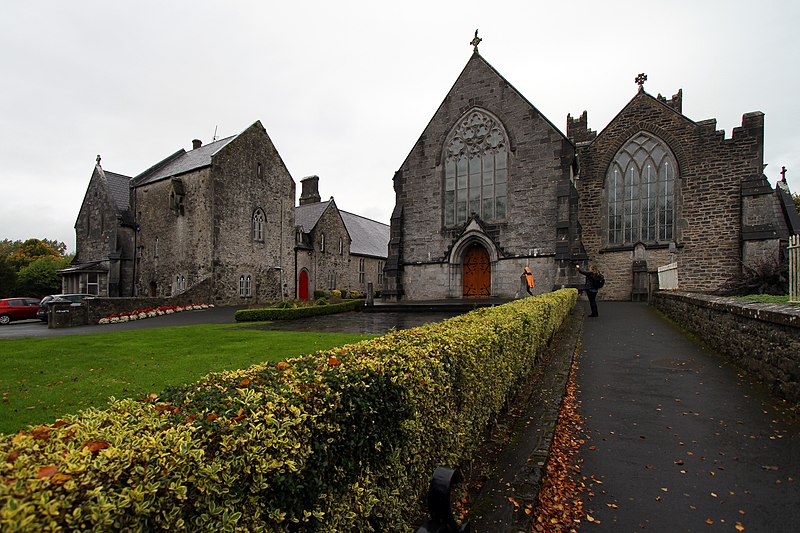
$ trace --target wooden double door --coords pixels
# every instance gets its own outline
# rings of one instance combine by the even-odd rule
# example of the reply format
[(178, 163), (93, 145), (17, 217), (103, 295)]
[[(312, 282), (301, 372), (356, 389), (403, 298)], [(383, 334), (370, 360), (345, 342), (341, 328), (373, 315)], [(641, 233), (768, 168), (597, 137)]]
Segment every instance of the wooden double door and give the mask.
[(463, 298), (488, 298), (491, 294), (491, 261), (487, 250), (480, 244), (474, 243), (466, 250), (463, 260)]

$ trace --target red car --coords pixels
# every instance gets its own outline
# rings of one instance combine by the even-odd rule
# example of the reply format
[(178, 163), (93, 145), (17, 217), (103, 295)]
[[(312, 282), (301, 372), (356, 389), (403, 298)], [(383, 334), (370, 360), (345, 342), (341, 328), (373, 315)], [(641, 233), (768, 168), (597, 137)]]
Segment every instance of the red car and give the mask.
[(4, 299), (0, 299), (0, 325), (6, 325), (15, 320), (36, 319), (40, 300), (32, 298), (8, 298)]

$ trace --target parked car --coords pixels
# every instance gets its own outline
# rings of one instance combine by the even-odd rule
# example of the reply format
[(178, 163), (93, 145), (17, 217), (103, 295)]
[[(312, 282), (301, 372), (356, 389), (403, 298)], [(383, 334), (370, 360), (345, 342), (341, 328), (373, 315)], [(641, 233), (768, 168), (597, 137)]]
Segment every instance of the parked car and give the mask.
[(0, 325), (8, 325), (11, 321), (20, 320), (33, 319), (37, 318), (37, 313), (39, 309), (39, 300), (34, 298), (21, 297), (19, 298), (10, 298), (0, 299)]
[(54, 295), (50, 295), (46, 296), (38, 303), (39, 307), (36, 317), (43, 321), (48, 321), (48, 309), (52, 303), (69, 301), (74, 306), (79, 306), (85, 297), (92, 297), (97, 296), (90, 294), (58, 294)]

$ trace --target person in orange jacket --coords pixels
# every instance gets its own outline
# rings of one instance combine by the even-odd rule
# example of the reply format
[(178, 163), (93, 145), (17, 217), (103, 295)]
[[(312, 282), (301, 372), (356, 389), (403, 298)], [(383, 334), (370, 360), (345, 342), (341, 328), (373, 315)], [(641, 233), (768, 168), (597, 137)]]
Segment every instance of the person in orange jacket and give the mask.
[(525, 266), (524, 269), (523, 275), (525, 279), (526, 289), (529, 295), (533, 295), (532, 289), (534, 288), (535, 284), (534, 277), (531, 270), (529, 266)]

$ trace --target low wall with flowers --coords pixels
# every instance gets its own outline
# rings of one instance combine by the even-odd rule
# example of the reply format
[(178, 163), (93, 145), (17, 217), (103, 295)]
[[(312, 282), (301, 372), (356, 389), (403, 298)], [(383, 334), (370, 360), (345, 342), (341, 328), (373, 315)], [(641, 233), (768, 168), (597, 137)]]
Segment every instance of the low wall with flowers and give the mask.
[(109, 324), (139, 320), (186, 311), (207, 309), (215, 306), (212, 304), (189, 304), (184, 306), (180, 305), (174, 305), (128, 311), (110, 315), (102, 318), (98, 320), (98, 324)]

